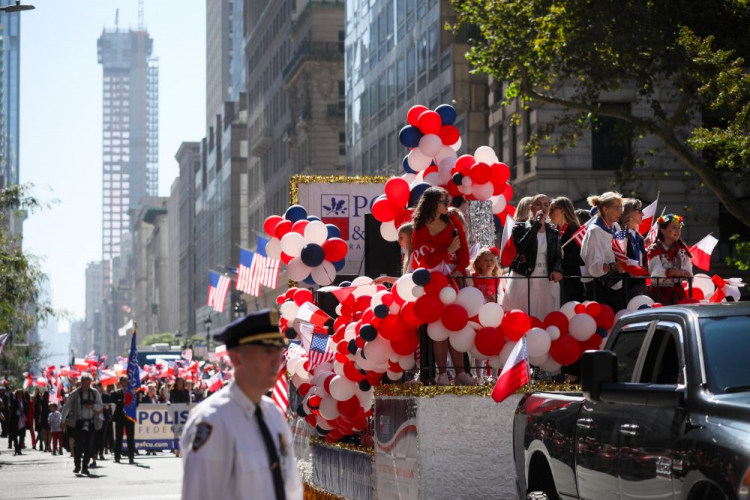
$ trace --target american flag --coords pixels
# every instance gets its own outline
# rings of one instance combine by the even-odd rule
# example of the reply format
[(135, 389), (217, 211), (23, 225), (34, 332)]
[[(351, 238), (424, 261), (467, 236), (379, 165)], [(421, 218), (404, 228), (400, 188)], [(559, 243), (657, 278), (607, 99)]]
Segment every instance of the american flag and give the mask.
[(225, 301), (231, 281), (229, 277), (212, 271), (209, 271), (209, 284), (207, 305), (219, 312), (224, 312)]
[(241, 248), (240, 251), (240, 261), (237, 270), (237, 274), (236, 289), (251, 295), (257, 296), (259, 293), (253, 293), (251, 286), (252, 266), (255, 254), (248, 250)]
[(258, 235), (256, 251), (252, 261), (250, 281), (249, 286), (250, 290), (249, 294), (255, 296), (260, 296), (260, 285), (274, 289), (277, 287), (281, 261), (272, 259), (267, 256), (266, 247), (270, 241)]
[(628, 264), (627, 249), (627, 230), (621, 230), (615, 232), (611, 243), (614, 254), (616, 260), (622, 264)]
[(331, 338), (328, 334), (313, 333), (310, 345), (309, 358), (309, 371), (312, 371), (316, 367), (323, 363), (330, 361), (335, 357), (335, 353), (330, 348), (330, 342)]
[(595, 218), (592, 218), (579, 228), (563, 246), (567, 245), (570, 241), (574, 241), (580, 247), (582, 247), (582, 242), (589, 226), (593, 222)]
[(272, 399), (286, 416), (289, 404), (288, 397), (288, 377), (286, 371), (286, 362), (285, 360), (279, 371), (272, 394)]

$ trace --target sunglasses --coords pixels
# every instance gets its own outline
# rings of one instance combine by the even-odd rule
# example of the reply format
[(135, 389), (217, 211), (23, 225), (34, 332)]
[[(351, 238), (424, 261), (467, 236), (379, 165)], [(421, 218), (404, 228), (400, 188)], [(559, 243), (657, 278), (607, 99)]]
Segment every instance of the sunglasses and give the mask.
[(444, 199), (443, 199), (438, 203), (444, 204), (442, 205), (449, 206), (450, 204), (450, 199), (446, 199), (448, 198)]

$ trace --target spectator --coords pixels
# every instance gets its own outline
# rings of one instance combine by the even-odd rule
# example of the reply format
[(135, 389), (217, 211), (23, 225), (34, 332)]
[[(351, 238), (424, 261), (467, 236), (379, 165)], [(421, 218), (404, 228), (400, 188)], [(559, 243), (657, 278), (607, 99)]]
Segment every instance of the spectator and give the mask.
[(530, 315), (543, 320), (548, 313), (560, 309), (559, 281), (563, 278), (559, 236), (559, 232), (547, 222), (550, 209), (550, 200), (546, 195), (540, 194), (533, 198), (530, 211), (532, 219), (515, 224), (512, 236), (517, 254), (511, 266), (511, 278), (503, 302), (503, 308), (507, 311), (519, 309)]
[[(623, 208), (623, 212), (619, 222), (621, 229), (627, 231), (627, 258), (636, 262), (638, 267), (647, 269), (647, 254), (644, 243), (644, 239), (639, 232), (639, 228), (643, 218), (642, 205), (640, 200), (633, 198), (624, 199)], [(647, 293), (646, 283), (645, 278), (629, 278), (627, 282), (627, 298), (631, 298), (637, 295), (642, 295)]]
[(103, 424), (99, 416), (103, 408), (101, 396), (97, 390), (92, 387), (92, 376), (88, 373), (81, 373), (81, 387), (72, 393), (66, 403), (62, 413), (63, 426), (70, 426), (75, 428), (74, 474), (81, 472), (84, 476), (89, 474), (88, 465), (94, 454), (95, 431)]
[(585, 265), (586, 274), (597, 279), (587, 281), (586, 286), (587, 299), (594, 300), (608, 305), (616, 312), (625, 307), (625, 298), (621, 274), (624, 270), (621, 264), (615, 260), (612, 244), (615, 232), (619, 230), (618, 221), (623, 211), (623, 197), (617, 192), (606, 192), (600, 195), (589, 196), (588, 201), (591, 206), (597, 209), (597, 214), (589, 225), (582, 242), (581, 255)]
[(563, 280), (560, 284), (560, 305), (572, 301), (584, 302), (585, 298), (585, 289), (579, 276), (583, 275), (581, 269), (584, 264), (580, 256), (580, 246), (574, 242), (566, 244), (580, 227), (580, 223), (570, 198), (564, 197), (558, 197), (551, 202), (550, 211), (550, 220), (557, 226), (560, 236)]
[(15, 451), (14, 455), (22, 455), (22, 451), (25, 446), (25, 434), (27, 426), (27, 411), (28, 403), (24, 396), (24, 390), (19, 388), (14, 393), (14, 398), (11, 403), (10, 410), (10, 417), (9, 421), (10, 425), (11, 440), (14, 446)]
[(190, 403), (190, 392), (186, 389), (185, 384), (185, 379), (182, 377), (176, 377), (174, 387), (170, 393), (170, 403)]
[(692, 277), (692, 268), (691, 255), (687, 247), (681, 238), (681, 230), (684, 224), (683, 218), (675, 214), (667, 214), (657, 218), (658, 230), (656, 241), (648, 248), (648, 265), (651, 276), (658, 279), (652, 279), (652, 284), (648, 292), (653, 300), (664, 305), (672, 305), (687, 297), (682, 284), (682, 279)]
[(576, 215), (580, 224), (582, 225), (587, 223), (592, 217), (592, 215), (591, 210), (581, 209), (576, 209), (575, 212)]
[(48, 426), (51, 433), (52, 449), (52, 455), (63, 455), (62, 446), (62, 430), (61, 426), (62, 422), (62, 418), (61, 414), (57, 409), (57, 404), (53, 403), (49, 404), (50, 410), (48, 417)]

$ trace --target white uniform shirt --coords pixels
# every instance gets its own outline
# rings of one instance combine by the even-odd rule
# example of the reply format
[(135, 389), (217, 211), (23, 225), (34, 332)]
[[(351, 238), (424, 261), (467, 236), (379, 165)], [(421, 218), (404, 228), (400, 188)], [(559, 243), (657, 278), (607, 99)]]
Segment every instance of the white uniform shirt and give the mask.
[[(600, 277), (606, 274), (602, 265), (616, 262), (612, 246), (613, 236), (592, 222), (588, 228), (582, 242), (580, 255), (585, 265), (585, 276)], [(619, 225), (615, 222), (612, 229), (616, 232), (620, 230)], [(612, 289), (620, 289), (623, 283), (619, 282)], [(581, 281), (591, 281), (585, 279)]]
[[(253, 499), (266, 500), (275, 498), (273, 480), (266, 447), (255, 416), (256, 406), (233, 381), (229, 385), (196, 406), (190, 413), (181, 438), (180, 446), (184, 469), (182, 491), (182, 500), (199, 499)], [(293, 451), (293, 443), (291, 431), (283, 415), (270, 398), (264, 396), (260, 403), (264, 418), (275, 444), (281, 465), (287, 500), (298, 500), (303, 498), (303, 491)]]

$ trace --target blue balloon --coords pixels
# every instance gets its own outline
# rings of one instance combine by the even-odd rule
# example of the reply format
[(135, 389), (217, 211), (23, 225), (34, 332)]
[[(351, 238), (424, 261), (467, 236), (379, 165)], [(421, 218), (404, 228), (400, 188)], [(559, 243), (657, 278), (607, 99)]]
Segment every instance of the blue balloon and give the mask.
[(376, 329), (370, 324), (364, 324), (360, 329), (360, 334), (359, 332), (360, 337), (366, 341), (373, 341), (377, 337), (378, 333)]
[(412, 279), (416, 286), (424, 286), (428, 284), (430, 280), (430, 272), (426, 269), (417, 269), (412, 275)]
[(442, 125), (452, 125), (455, 121), (457, 116), (455, 108), (451, 105), (447, 104), (443, 104), (439, 106), (434, 110), (440, 115), (442, 121)]
[(337, 272), (339, 272), (344, 268), (345, 264), (345, 259), (342, 259), (339, 261), (331, 263), (333, 264), (336, 271)]
[(339, 229), (336, 225), (332, 224), (326, 224), (326, 225), (328, 232), (328, 238), (339, 238), (341, 237), (341, 233)]
[(310, 275), (302, 281), (305, 283), (311, 285), (316, 285), (316, 284), (311, 274)]
[(356, 355), (358, 348), (358, 347), (355, 340), (353, 339), (348, 342), (347, 348), (350, 354), (355, 355)]
[(331, 430), (326, 430), (321, 427), (317, 425), (316, 426), (315, 428), (318, 434), (324, 436), (331, 432)]
[(306, 414), (304, 409), (304, 405), (301, 403), (297, 406), (296, 411), (297, 415), (301, 418), (305, 418), (306, 416)]
[(651, 307), (651, 306), (647, 304), (643, 304), (637, 308), (639, 309), (637, 310), (650, 309)]
[(303, 263), (310, 268), (314, 268), (322, 264), (325, 259), (324, 251), (321, 246), (313, 243), (310, 243), (304, 246), (301, 252), (300, 257)]
[(419, 128), (409, 125), (407, 125), (400, 130), (399, 135), (399, 139), (403, 146), (410, 148), (415, 148), (419, 146), (419, 142), (423, 135)]
[(408, 161), (408, 156), (409, 155), (405, 156), (402, 162), (402, 164), (403, 168), (406, 173), (416, 174), (416, 171), (415, 171), (409, 166)]
[(600, 336), (600, 337), (605, 338), (607, 337), (608, 333), (607, 329), (603, 327), (598, 327), (595, 333)]
[(351, 281), (343, 281), (338, 285), (341, 287), (350, 287), (352, 285)]
[(411, 208), (416, 207), (421, 197), (425, 190), (431, 187), (430, 183), (422, 182), (412, 187), (411, 192), (409, 198), (409, 202), (408, 207)]
[(321, 220), (318, 216), (310, 215), (308, 217), (307, 215), (307, 220), (311, 222), (314, 221), (321, 221)]
[(381, 318), (381, 319), (386, 317), (389, 313), (389, 307), (384, 304), (378, 304), (373, 310), (374, 313), (376, 317)]
[(358, 383), (360, 390), (364, 392), (369, 391), (371, 388), (371, 384), (366, 379), (361, 381)]
[(455, 196), (451, 201), (451, 206), (458, 208), (465, 202), (465, 199), (461, 196)]
[(452, 178), (452, 182), (456, 185), (459, 186), (462, 184), (462, 180), (464, 176), (459, 172), (458, 172), (454, 174)]
[(284, 218), (294, 223), (299, 220), (303, 220), (307, 219), (308, 214), (305, 208), (300, 205), (292, 205), (285, 211)]

